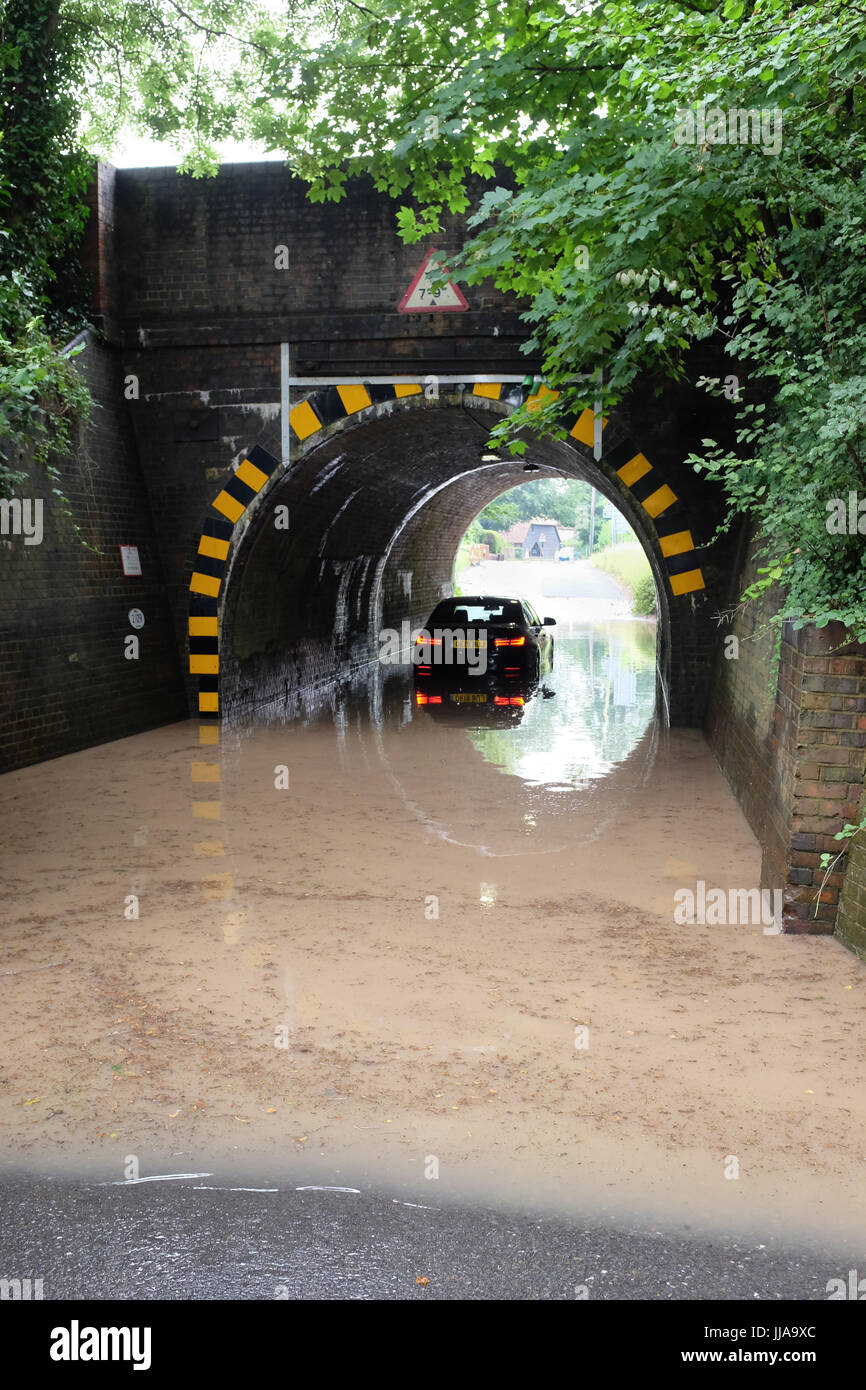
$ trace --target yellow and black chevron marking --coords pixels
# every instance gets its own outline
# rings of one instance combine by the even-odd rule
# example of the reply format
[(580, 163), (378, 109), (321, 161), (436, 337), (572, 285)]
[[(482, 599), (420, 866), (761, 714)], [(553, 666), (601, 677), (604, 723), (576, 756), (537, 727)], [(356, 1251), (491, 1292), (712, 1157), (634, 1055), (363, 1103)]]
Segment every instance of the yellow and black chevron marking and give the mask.
[(206, 520), (199, 542), (190, 583), (191, 598), (189, 613), (189, 672), (198, 678), (199, 713), (204, 716), (219, 716), (219, 659), (218, 616), (220, 592), (235, 524), (278, 466), (277, 461), (257, 445), (242, 462), (232, 478), (211, 504), (219, 516)]
[(703, 589), (705, 584), (701, 568), (698, 563), (695, 544), (687, 523), (686, 509), (668, 484), (663, 481), (647, 458), (629, 441), (625, 441), (603, 456), (656, 525), (662, 554), (666, 564), (672, 595), (678, 596)]
[[(194, 829), (194, 855), (207, 861), (224, 860), (227, 852), (223, 828), (220, 749), (220, 725), (215, 723), (200, 723), (199, 730), (200, 754), (192, 758), (190, 772)], [(220, 870), (220, 864), (206, 865), (204, 873), (198, 881), (204, 901), (231, 900), (234, 890), (233, 873)], [(226, 941), (235, 941), (244, 914), (236, 911), (225, 915), (224, 930)]]
[[(657, 527), (662, 554), (667, 564), (669, 582), (673, 595), (678, 596), (705, 588), (702, 571), (696, 561), (696, 550), (690, 530), (686, 527), (684, 509), (673, 490), (659, 478), (648, 459), (627, 440), (615, 449), (604, 454), (605, 460), (614, 470), (652, 519), (664, 518)], [(575, 420), (569, 435), (590, 449), (594, 442), (594, 413), (587, 409)], [(559, 395), (542, 384), (537, 394), (526, 399), (529, 409), (537, 408), (547, 398), (554, 399)], [(498, 399), (502, 388), (485, 384), (474, 391), (489, 398)], [(608, 420), (602, 419), (602, 431)]]
[[(221, 587), (236, 523), (280, 465), (268, 452), (256, 445), (212, 503), (215, 515), (205, 522), (190, 583), (189, 640), (189, 670), (198, 680), (198, 711), (206, 720), (219, 718), (219, 659), (218, 616)], [(603, 455), (656, 526), (673, 596), (682, 596), (706, 587), (684, 506), (643, 453), (627, 440)], [(370, 406), (424, 393), (420, 382), (397, 384), (350, 384), (325, 387), (291, 409), (289, 418), (293, 438), (301, 444), (323, 428), (350, 417)], [(525, 402), (532, 409), (559, 395), (542, 384), (534, 395), (519, 383), (474, 383), (471, 393), (483, 399), (502, 401), (514, 408)], [(587, 408), (575, 420), (569, 435), (584, 448), (593, 448), (594, 414)], [(202, 743), (216, 740), (203, 737), (216, 731), (203, 724)], [(209, 800), (207, 807), (220, 804)]]
[[(219, 706), (219, 662), (218, 611), (220, 592), (235, 523), (278, 465), (263, 449), (253, 449), (212, 505), (218, 515), (206, 521), (198, 544), (190, 586), (191, 595), (188, 622), (189, 672), (198, 679), (199, 731), (200, 756), (191, 761), (192, 813), (196, 827), (195, 856), (206, 859), (222, 859), (226, 853), (222, 821)], [(233, 891), (232, 874), (223, 872), (204, 877), (200, 883), (205, 900), (230, 899)]]

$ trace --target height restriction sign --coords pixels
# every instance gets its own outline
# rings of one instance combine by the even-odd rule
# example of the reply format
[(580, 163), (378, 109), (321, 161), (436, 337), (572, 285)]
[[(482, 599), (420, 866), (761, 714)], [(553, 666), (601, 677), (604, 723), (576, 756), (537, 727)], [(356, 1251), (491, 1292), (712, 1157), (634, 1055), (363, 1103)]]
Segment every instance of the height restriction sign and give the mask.
[(446, 272), (445, 267), (430, 263), (438, 253), (435, 248), (429, 251), (399, 304), (398, 313), (430, 312), (459, 312), (469, 309), (467, 301), (459, 288), (448, 279), (434, 289), (434, 284)]

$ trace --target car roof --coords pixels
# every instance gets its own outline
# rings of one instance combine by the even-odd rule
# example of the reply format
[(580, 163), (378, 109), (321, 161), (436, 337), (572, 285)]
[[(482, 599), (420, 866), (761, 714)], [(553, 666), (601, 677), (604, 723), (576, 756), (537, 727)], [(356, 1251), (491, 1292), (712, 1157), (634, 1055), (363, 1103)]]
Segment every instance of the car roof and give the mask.
[(453, 603), (458, 606), (466, 604), (475, 604), (489, 607), (495, 604), (510, 603), (521, 603), (525, 600), (512, 596), (476, 596), (463, 596), (459, 598), (454, 597), (441, 600), (440, 603)]

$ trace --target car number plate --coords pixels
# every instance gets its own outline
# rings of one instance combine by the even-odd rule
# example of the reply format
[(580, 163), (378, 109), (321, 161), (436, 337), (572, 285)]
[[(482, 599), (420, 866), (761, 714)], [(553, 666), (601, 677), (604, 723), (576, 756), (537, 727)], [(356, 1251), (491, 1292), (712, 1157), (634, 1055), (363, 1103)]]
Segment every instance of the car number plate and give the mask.
[(452, 694), (452, 701), (456, 703), (487, 703), (487, 694), (471, 692), (472, 693), (458, 693)]

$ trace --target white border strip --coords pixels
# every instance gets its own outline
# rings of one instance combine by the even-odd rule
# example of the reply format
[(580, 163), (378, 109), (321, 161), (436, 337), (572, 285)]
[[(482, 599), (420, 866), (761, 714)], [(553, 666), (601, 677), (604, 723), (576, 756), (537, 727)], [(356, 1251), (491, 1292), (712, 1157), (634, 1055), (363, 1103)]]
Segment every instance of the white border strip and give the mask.
[(289, 466), (290, 458), (290, 387), (291, 383), (290, 370), (290, 348), (288, 343), (281, 343), (281, 445), (282, 463), (284, 468)]
[[(424, 380), (432, 375), (439, 383), (450, 384), (474, 384), (523, 383), (530, 374), (512, 375), (508, 374), (486, 375), (461, 374), (457, 375), (443, 375), (420, 372), (414, 376), (372, 376), (288, 377), (287, 386), (344, 385), (393, 385), (397, 384), (422, 385)], [(575, 383), (591, 379), (590, 375), (586, 374), (563, 379), (568, 383)], [(533, 384), (542, 380), (537, 376), (533, 376)]]

